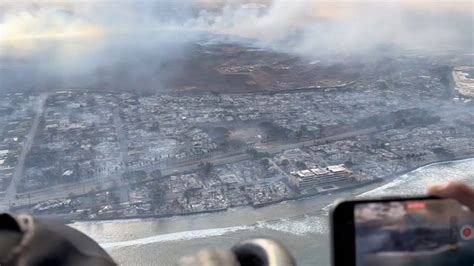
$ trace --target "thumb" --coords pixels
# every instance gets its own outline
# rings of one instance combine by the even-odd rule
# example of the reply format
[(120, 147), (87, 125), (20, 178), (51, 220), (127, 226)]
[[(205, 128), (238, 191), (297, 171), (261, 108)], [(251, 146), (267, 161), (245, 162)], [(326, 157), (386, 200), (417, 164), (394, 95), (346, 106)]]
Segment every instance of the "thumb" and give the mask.
[(451, 198), (456, 200), (462, 204), (468, 207), (474, 212), (474, 189), (468, 186), (464, 183), (456, 181), (454, 181), (444, 185), (436, 185), (428, 187), (428, 194), (434, 196), (445, 198)]

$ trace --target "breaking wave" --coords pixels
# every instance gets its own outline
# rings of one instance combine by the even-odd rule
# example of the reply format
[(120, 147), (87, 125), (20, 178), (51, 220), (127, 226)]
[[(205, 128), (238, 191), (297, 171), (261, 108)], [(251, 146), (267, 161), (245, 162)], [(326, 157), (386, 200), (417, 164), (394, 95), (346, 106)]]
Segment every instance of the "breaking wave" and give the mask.
[(255, 227), (249, 226), (236, 226), (232, 227), (211, 229), (199, 230), (186, 231), (161, 235), (157, 235), (138, 239), (123, 241), (104, 243), (99, 244), (104, 248), (107, 249), (121, 248), (124, 247), (144, 245), (161, 242), (177, 241), (188, 240), (218, 236), (234, 232), (253, 229)]
[(246, 231), (262, 229), (272, 230), (295, 235), (306, 235), (310, 233), (317, 234), (324, 234), (328, 232), (328, 224), (327, 217), (311, 216), (306, 215), (302, 218), (287, 218), (278, 220), (266, 221), (261, 221), (252, 225), (238, 226), (210, 229), (186, 231), (153, 236), (131, 240), (113, 242), (103, 243), (99, 244), (106, 249), (111, 249), (143, 245), (162, 242), (180, 241), (220, 236), (241, 231)]
[(328, 217), (306, 215), (302, 218), (287, 218), (273, 221), (257, 223), (256, 227), (259, 228), (272, 230), (300, 236), (310, 234), (324, 234), (329, 231), (328, 226)]
[(427, 186), (434, 184), (442, 184), (451, 181), (462, 181), (474, 186), (474, 158), (455, 161), (451, 161), (432, 164), (421, 167), (413, 171), (403, 175), (384, 185), (358, 195), (357, 197), (397, 195), (420, 195), (426, 193)]

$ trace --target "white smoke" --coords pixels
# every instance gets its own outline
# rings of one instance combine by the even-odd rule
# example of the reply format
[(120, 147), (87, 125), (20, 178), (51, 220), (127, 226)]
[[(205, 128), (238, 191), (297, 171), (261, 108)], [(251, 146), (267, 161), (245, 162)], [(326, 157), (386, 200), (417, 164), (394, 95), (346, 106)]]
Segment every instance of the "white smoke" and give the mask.
[[(2, 78), (1, 88), (50, 86), (65, 87), (103, 87), (125, 89), (140, 89), (144, 87), (158, 87), (177, 72), (175, 63), (190, 56), (190, 47), (206, 33), (219, 34), (250, 38), (256, 45), (306, 56), (340, 53), (368, 53), (375, 47), (382, 44), (429, 47), (448, 44), (473, 48), (473, 34), (472, 1), (446, 3), (417, 0), (409, 2), (345, 1), (276, 0), (254, 3), (246, 1), (211, 2), (207, 1), (122, 0), (116, 1), (74, 1), (60, 0), (43, 2), (30, 0), (15, 2), (3, 1), (0, 13), (0, 51)], [(8, 69), (11, 61), (19, 60), (27, 63), (21, 71)]]
[(267, 47), (277, 47), (287, 49), (304, 55), (319, 54), (330, 52), (342, 52), (347, 53), (365, 51), (381, 44), (385, 44), (423, 47), (432, 47), (440, 45), (455, 45), (473, 48), (473, 2), (469, 1), (446, 2), (432, 1), (377, 1), (345, 1), (275, 0), (266, 8), (259, 6), (249, 9), (247, 4), (236, 8), (235, 5), (226, 6), (221, 14), (216, 15), (202, 14), (198, 21), (213, 31), (253, 38), (260, 44)]
[[(159, 88), (164, 80), (171, 76), (173, 71), (163, 72), (161, 67), (172, 61), (186, 56), (189, 44), (196, 39), (197, 34), (181, 26), (173, 20), (181, 16), (189, 18), (188, 9), (189, 5), (184, 1), (174, 4), (157, 1), (80, 1), (76, 2), (62, 1), (44, 3), (28, 1), (27, 2), (6, 4), (6, 9), (1, 16), (0, 27), (1, 36), (0, 43), (0, 53), (4, 70), (13, 59), (13, 66), (18, 61), (27, 63), (20, 70), (16, 69), (2, 75), (2, 88), (19, 86), (34, 89), (40, 87), (51, 86), (67, 88), (84, 87), (108, 88), (130, 90), (139, 90), (145, 87)], [(166, 11), (166, 7), (175, 13), (173, 18)], [(25, 76), (29, 77), (26, 81)]]

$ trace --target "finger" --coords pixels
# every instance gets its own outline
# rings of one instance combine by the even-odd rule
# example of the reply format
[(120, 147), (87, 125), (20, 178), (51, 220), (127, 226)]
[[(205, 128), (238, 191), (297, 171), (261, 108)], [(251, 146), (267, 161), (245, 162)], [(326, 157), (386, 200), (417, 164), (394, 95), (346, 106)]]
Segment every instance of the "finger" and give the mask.
[(428, 189), (428, 195), (438, 196), (444, 198), (451, 198), (455, 199), (462, 204), (468, 207), (474, 212), (474, 190), (465, 184), (461, 182), (454, 181), (444, 185), (440, 185), (430, 186)]

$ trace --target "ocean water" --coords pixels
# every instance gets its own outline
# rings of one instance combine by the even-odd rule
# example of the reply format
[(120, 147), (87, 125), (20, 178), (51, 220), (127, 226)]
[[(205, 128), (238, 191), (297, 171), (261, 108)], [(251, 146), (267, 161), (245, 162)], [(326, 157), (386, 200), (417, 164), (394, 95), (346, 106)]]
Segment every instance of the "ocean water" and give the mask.
[(101, 222), (79, 222), (72, 225), (98, 241), (112, 256), (120, 265), (174, 265), (179, 258), (205, 248), (223, 249), (228, 248), (240, 241), (255, 237), (267, 237), (275, 239), (285, 244), (295, 257), (299, 265), (309, 265), (326, 266), (330, 265), (330, 257), (328, 217), (328, 210), (335, 199), (349, 197), (367, 197), (385, 195), (419, 195), (424, 193), (427, 185), (442, 183), (452, 180), (461, 180), (474, 186), (474, 159), (467, 159), (458, 161), (434, 164), (420, 168), (409, 173), (393, 179), (387, 182), (336, 194), (314, 197), (308, 199), (286, 202), (255, 210), (247, 207), (235, 209), (219, 213), (157, 219), (107, 221)]

